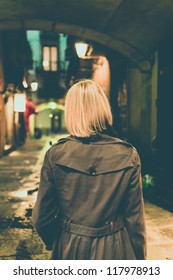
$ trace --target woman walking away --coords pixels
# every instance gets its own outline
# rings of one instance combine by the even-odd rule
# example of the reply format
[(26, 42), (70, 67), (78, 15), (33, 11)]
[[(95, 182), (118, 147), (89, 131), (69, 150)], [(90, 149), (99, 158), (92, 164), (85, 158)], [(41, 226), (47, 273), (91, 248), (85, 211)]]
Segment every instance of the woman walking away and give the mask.
[(33, 211), (33, 224), (38, 233), (49, 250), (52, 250), (51, 259), (72, 260), (76, 259), (81, 260), (87, 259), (92, 260), (121, 260), (146, 259), (146, 244), (144, 210), (141, 181), (141, 166), (139, 156), (136, 150), (132, 145), (113, 136), (112, 127), (112, 116), (110, 106), (103, 89), (92, 80), (82, 80), (72, 86), (67, 93), (65, 105), (65, 120), (70, 136), (60, 140), (47, 151), (44, 160), (41, 172), (40, 184), (37, 199)]

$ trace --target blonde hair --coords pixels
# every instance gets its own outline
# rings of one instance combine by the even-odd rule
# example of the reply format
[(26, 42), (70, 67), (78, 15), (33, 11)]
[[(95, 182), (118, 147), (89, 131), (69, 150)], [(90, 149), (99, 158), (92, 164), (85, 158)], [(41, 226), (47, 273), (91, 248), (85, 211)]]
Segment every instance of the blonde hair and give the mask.
[(88, 137), (104, 130), (105, 130), (107, 125), (112, 125), (112, 115), (110, 105), (106, 96), (101, 86), (97, 84), (92, 80), (86, 79), (87, 80), (82, 80), (72, 86), (67, 93), (65, 103), (65, 121), (68, 132), (72, 135), (79, 137)]

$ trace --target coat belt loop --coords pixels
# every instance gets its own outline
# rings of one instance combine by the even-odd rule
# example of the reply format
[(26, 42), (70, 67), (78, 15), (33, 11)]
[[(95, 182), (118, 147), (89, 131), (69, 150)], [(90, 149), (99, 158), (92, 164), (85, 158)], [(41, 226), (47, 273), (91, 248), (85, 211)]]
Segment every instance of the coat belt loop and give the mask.
[(73, 223), (70, 220), (66, 221), (64, 219), (63, 227), (67, 233), (68, 232), (75, 233), (80, 235), (94, 237), (101, 237), (107, 235), (112, 234), (117, 231), (118, 231), (124, 227), (123, 219), (122, 218), (118, 218), (116, 221), (112, 221), (108, 223), (104, 226), (99, 228), (95, 228)]

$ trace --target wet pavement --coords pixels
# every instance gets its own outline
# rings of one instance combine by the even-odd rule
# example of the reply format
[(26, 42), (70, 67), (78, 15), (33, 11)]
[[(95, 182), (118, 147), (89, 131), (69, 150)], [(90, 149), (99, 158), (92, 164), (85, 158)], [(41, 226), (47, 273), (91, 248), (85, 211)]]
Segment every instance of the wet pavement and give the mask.
[(50, 146), (49, 141), (57, 141), (52, 137), (47, 136), (42, 139), (27, 139), (26, 144), (4, 157), (0, 159), (0, 260), (19, 260), (28, 259), (26, 260), (35, 259), (50, 259), (50, 252), (46, 251), (44, 245), (32, 227), (31, 220), (32, 209), (36, 198), (39, 182), (40, 167), (42, 163), (45, 152)]
[[(50, 258), (50, 252), (46, 251), (44, 245), (39, 237), (32, 227), (31, 220), (32, 209), (36, 198), (39, 182), (40, 169), (45, 152), (50, 146), (50, 141), (54, 142), (65, 135), (51, 136), (42, 137), (41, 139), (27, 139), (26, 143), (17, 150), (14, 151), (0, 159), (0, 260), (45, 260)], [(162, 260), (169, 259), (173, 260), (173, 213), (163, 209), (147, 201), (145, 201), (148, 248), (148, 260)]]

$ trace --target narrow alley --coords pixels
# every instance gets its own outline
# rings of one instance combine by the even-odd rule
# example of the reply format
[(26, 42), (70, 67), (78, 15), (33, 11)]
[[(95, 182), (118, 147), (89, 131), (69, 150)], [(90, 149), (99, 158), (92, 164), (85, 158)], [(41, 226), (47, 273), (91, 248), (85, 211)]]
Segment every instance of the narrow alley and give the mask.
[[(18, 149), (0, 159), (0, 260), (45, 260), (50, 258), (50, 252), (46, 251), (44, 245), (41, 240), (33, 229), (31, 223), (31, 219), (32, 209), (36, 198), (39, 181), (39, 174), (41, 165), (45, 151), (50, 147), (50, 141), (56, 142), (58, 138), (63, 137), (63, 135), (57, 136), (45, 136), (40, 139), (27, 139), (26, 143)], [(148, 245), (148, 260), (158, 260), (173, 259), (173, 213), (154, 205), (147, 201), (145, 201)]]

